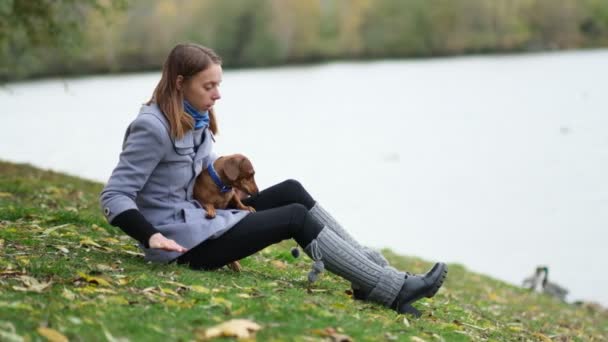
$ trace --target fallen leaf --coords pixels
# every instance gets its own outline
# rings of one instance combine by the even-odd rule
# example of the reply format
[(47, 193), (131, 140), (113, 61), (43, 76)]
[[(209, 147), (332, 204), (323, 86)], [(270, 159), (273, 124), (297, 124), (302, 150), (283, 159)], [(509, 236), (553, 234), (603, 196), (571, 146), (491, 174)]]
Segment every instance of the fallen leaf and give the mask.
[(117, 338), (112, 335), (103, 325), (102, 328), (102, 329), (106, 338), (108, 342), (125, 342), (130, 341), (126, 338), (122, 338), (122, 337)]
[(143, 258), (144, 254), (140, 252), (135, 252), (127, 250), (124, 250), (125, 253), (131, 255), (138, 256), (142, 256)]
[(75, 299), (76, 298), (76, 294), (75, 294), (71, 291), (66, 288), (64, 288), (62, 294), (63, 297), (71, 301)]
[(69, 252), (69, 251), (66, 247), (62, 246), (52, 246), (54, 247), (60, 251), (65, 254), (68, 254)]
[(287, 265), (284, 261), (278, 260), (272, 260), (271, 263), (275, 268), (280, 269), (285, 269)]
[(233, 319), (205, 330), (204, 337), (208, 339), (212, 338), (221, 337), (235, 337), (240, 339), (243, 338), (250, 338), (258, 331), (262, 329), (262, 327), (256, 323), (250, 320), (244, 319)]
[(174, 291), (170, 289), (166, 289), (159, 286), (160, 292), (166, 295), (171, 295), (175, 296), (180, 297), (180, 295)]
[(111, 287), (110, 283), (106, 280), (101, 277), (98, 277), (87, 275), (82, 272), (77, 272), (80, 277), (80, 279), (82, 279), (87, 282), (96, 284), (101, 286), (110, 287)]
[(42, 233), (43, 236), (46, 236), (58, 229), (71, 225), (69, 224), (64, 224), (56, 226), (55, 226), (45, 229)]
[(232, 303), (224, 298), (220, 297), (212, 297), (210, 301), (212, 305), (218, 305), (226, 307), (228, 309), (230, 309), (232, 307)]
[(340, 333), (334, 328), (332, 327), (328, 327), (324, 329), (317, 329), (313, 330), (313, 333), (316, 334), (326, 337), (327, 337), (333, 342), (351, 342), (353, 341), (351, 337)]
[(172, 281), (162, 281), (165, 283), (171, 285), (177, 286), (179, 288), (189, 289), (191, 287), (189, 286), (178, 282)]
[(1, 341), (12, 342), (21, 342), (25, 341), (24, 338), (17, 334), (16, 335), (16, 330), (14, 326), (11, 322), (0, 322), (0, 339)]
[(415, 336), (413, 336), (409, 339), (413, 342), (427, 342), (423, 339)]
[(96, 264), (95, 266), (95, 270), (102, 272), (109, 272), (114, 271), (114, 268), (108, 265), (102, 264)]
[(68, 338), (59, 332), (53, 329), (45, 327), (39, 327), (37, 330), (38, 333), (44, 337), (49, 341), (54, 342), (69, 342)]
[(52, 281), (46, 282), (40, 282), (35, 278), (23, 275), (19, 277), (25, 287), (12, 286), (14, 287), (12, 288), (18, 291), (29, 292), (35, 292), (40, 293), (49, 287), (53, 283)]
[(94, 241), (89, 237), (84, 237), (80, 242), (80, 246), (91, 246), (100, 248), (103, 247)]
[(197, 285), (192, 285), (188, 287), (190, 288), (190, 290), (194, 291), (194, 292), (206, 294), (210, 293), (211, 291), (207, 288), (203, 286)]
[(406, 327), (410, 327), (410, 324), (407, 318), (408, 317), (404, 317), (403, 319), (403, 323)]
[(552, 340), (547, 336), (541, 333), (533, 333), (533, 335), (537, 337), (544, 342), (551, 342)]

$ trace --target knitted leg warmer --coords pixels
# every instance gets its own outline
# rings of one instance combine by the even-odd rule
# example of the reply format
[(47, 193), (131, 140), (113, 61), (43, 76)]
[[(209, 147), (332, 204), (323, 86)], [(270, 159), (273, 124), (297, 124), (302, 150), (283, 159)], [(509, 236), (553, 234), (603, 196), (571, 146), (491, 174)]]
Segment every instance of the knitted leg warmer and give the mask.
[(315, 266), (309, 275), (309, 279), (316, 276), (315, 269), (321, 269), (325, 268), (349, 281), (364, 293), (367, 300), (374, 301), (390, 307), (399, 293), (405, 281), (404, 274), (397, 271), (391, 267), (381, 266), (373, 262), (350, 243), (343, 239), (331, 229), (324, 227), (317, 237), (303, 250), (315, 261)]
[(329, 212), (328, 212), (317, 202), (310, 210), (310, 212), (314, 218), (318, 220), (321, 224), (328, 227), (344, 240), (359, 250), (371, 260), (379, 266), (386, 266), (390, 264), (381, 253), (372, 249), (361, 245), (338, 223)]

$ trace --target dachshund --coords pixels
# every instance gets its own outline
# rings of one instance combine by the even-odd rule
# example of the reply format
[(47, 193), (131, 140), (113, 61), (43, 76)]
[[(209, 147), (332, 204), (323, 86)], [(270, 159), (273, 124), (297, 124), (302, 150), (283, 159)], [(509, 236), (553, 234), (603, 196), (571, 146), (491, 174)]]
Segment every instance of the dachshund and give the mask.
[(254, 207), (246, 206), (241, 202), (240, 198), (234, 189), (237, 189), (249, 195), (253, 195), (258, 193), (258, 188), (254, 178), (255, 172), (251, 163), (248, 158), (241, 154), (232, 154), (234, 155), (223, 156), (218, 159), (198, 176), (195, 183), (193, 195), (195, 199), (199, 201), (207, 213), (206, 218), (215, 218), (217, 209), (233, 208), (255, 212)]
[[(244, 205), (241, 201), (239, 194), (234, 190), (237, 189), (249, 195), (256, 195), (259, 191), (254, 178), (255, 172), (253, 167), (248, 158), (241, 154), (232, 154), (234, 155), (223, 156), (217, 159), (205, 170), (198, 176), (195, 182), (193, 194), (194, 198), (199, 201), (206, 211), (206, 217), (211, 219), (216, 216), (216, 209), (225, 209), (229, 207), (254, 212), (256, 211), (253, 207)], [(242, 266), (236, 261), (228, 264), (228, 267), (234, 271), (240, 271)]]

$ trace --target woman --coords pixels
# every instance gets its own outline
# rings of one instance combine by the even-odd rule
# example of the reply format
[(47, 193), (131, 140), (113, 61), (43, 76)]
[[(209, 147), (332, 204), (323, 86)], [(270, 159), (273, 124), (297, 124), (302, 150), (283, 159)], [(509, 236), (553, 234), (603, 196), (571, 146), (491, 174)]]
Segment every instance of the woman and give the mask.
[(192, 196), (195, 177), (218, 157), (211, 150), (218, 129), (213, 104), (221, 98), (219, 88), (222, 78), (221, 60), (211, 49), (193, 44), (179, 44), (170, 53), (164, 64), (162, 76), (150, 101), (142, 107), (138, 116), (129, 126), (125, 135), (119, 161), (100, 197), (101, 206), (108, 221), (139, 241), (147, 260), (159, 262), (177, 262), (198, 269), (215, 269), (248, 256), (268, 246), (292, 237), (315, 262), (315, 271), (308, 277), (312, 281), (324, 267), (353, 283), (356, 298), (378, 302), (401, 312), (413, 312), (410, 303), (423, 297), (432, 297), (442, 285), (447, 269), (444, 263), (438, 263), (425, 275), (415, 275), (397, 271), (377, 252), (359, 245), (307, 192), (297, 181), (289, 180), (271, 187), (242, 202), (257, 209), (255, 213), (238, 210), (218, 210), (215, 219), (206, 219), (204, 210)]

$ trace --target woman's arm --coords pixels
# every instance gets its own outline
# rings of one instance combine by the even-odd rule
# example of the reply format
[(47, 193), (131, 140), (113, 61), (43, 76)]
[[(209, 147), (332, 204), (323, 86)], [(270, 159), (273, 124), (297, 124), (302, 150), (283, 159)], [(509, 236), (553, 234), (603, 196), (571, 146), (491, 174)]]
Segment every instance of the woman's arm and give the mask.
[[(123, 143), (123, 150), (120, 155), (119, 162), (106, 185), (99, 196), (103, 212), (110, 224), (120, 227), (127, 234), (142, 243), (145, 247), (158, 248), (158, 244), (152, 244), (151, 237), (157, 234), (163, 236), (144, 217), (139, 211), (135, 202), (137, 195), (146, 183), (150, 175), (164, 157), (165, 149), (164, 139), (168, 139), (165, 129), (161, 122), (153, 116), (144, 114), (139, 116), (128, 128)], [(184, 248), (174, 243), (181, 248), (169, 249), (179, 251)]]

